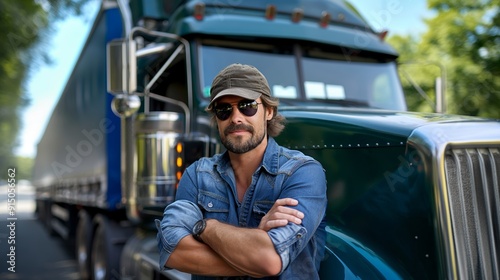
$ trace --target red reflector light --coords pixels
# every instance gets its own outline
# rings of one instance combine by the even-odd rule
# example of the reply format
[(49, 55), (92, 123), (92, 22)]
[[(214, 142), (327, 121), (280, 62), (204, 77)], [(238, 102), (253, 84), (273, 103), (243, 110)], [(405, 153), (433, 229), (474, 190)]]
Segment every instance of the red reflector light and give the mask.
[(266, 9), (265, 15), (266, 19), (271, 20), (273, 20), (276, 16), (277, 10), (275, 5), (268, 5)]
[(330, 13), (329, 13), (325, 11), (324, 11), (321, 16), (320, 22), (320, 26), (324, 28), (326, 28), (329, 24), (331, 17)]
[(384, 41), (388, 33), (388, 30), (385, 30), (383, 31), (379, 33), (378, 34), (378, 38), (379, 36), (380, 40)]
[(193, 15), (195, 19), (199, 21), (203, 20), (205, 13), (205, 4), (203, 3), (196, 3), (194, 7), (194, 13)]

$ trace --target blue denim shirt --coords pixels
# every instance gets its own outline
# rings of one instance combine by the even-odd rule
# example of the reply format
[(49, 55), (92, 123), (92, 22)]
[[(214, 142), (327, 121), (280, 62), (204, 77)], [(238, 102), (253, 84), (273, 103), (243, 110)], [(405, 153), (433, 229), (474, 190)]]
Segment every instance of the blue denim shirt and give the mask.
[[(191, 233), (194, 223), (203, 216), (241, 227), (256, 228), (265, 214), (270, 210), (276, 200), (280, 198), (295, 198), (300, 202), (295, 208), (304, 213), (304, 218), (301, 225), (290, 223), (286, 226), (271, 229), (268, 233), (282, 261), (282, 270), (279, 277), (269, 277), (263, 279), (319, 279), (318, 272), (320, 263), (323, 257), (326, 234), (325, 230), (326, 190), (326, 180), (324, 170), (318, 161), (297, 151), (287, 149), (278, 145), (274, 139), (270, 138), (261, 165), (253, 175), (251, 184), (247, 190), (241, 203), (238, 200), (234, 175), (227, 152), (210, 158), (202, 158), (187, 168), (179, 184), (175, 202), (167, 207), (162, 221), (156, 221), (158, 229), (158, 247), (160, 251), (160, 264), (162, 268), (177, 244), (182, 238)], [(209, 277), (193, 275), (192, 279), (253, 279), (249, 277)]]

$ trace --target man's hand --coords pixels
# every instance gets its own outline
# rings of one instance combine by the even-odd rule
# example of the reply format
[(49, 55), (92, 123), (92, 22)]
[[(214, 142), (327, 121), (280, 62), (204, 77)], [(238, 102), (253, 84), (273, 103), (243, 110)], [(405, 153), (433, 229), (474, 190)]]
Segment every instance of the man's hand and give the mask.
[(269, 211), (262, 219), (258, 227), (258, 228), (267, 232), (268, 231), (273, 228), (284, 226), (291, 222), (297, 224), (301, 224), (304, 217), (303, 213), (295, 209), (286, 206), (294, 206), (298, 205), (298, 201), (296, 199), (288, 198), (284, 198), (282, 199), (278, 199), (273, 206)]

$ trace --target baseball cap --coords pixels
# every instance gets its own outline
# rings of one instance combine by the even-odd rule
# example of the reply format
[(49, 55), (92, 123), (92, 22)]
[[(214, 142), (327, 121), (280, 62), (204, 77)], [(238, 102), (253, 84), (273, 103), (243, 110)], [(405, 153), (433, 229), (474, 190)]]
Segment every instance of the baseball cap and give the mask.
[(210, 91), (210, 102), (207, 108), (209, 111), (216, 100), (223, 96), (231, 95), (235, 96), (239, 96), (246, 99), (253, 100), (257, 99), (262, 95), (271, 96), (270, 88), (266, 78), (256, 67), (249, 65), (235, 63), (237, 64), (232, 64), (220, 71), (214, 79)]

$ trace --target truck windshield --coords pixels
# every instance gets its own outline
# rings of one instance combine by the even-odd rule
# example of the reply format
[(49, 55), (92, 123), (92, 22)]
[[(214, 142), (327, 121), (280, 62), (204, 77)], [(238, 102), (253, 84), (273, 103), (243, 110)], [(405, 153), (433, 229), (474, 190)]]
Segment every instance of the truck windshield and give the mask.
[[(273, 96), (280, 98), (280, 103), (293, 105), (299, 103), (314, 106), (342, 106), (379, 108), (393, 110), (406, 110), (403, 94), (397, 74), (395, 61), (385, 62), (380, 62), (364, 60), (346, 60), (343, 55), (320, 52), (309, 52), (303, 51), (300, 56), (291, 51), (273, 52), (202, 45), (200, 51), (201, 78), (204, 97), (208, 99), (211, 84), (213, 79), (221, 69), (232, 63), (250, 64), (256, 67), (265, 75), (268, 80)], [(301, 64), (302, 73), (298, 72)]]

